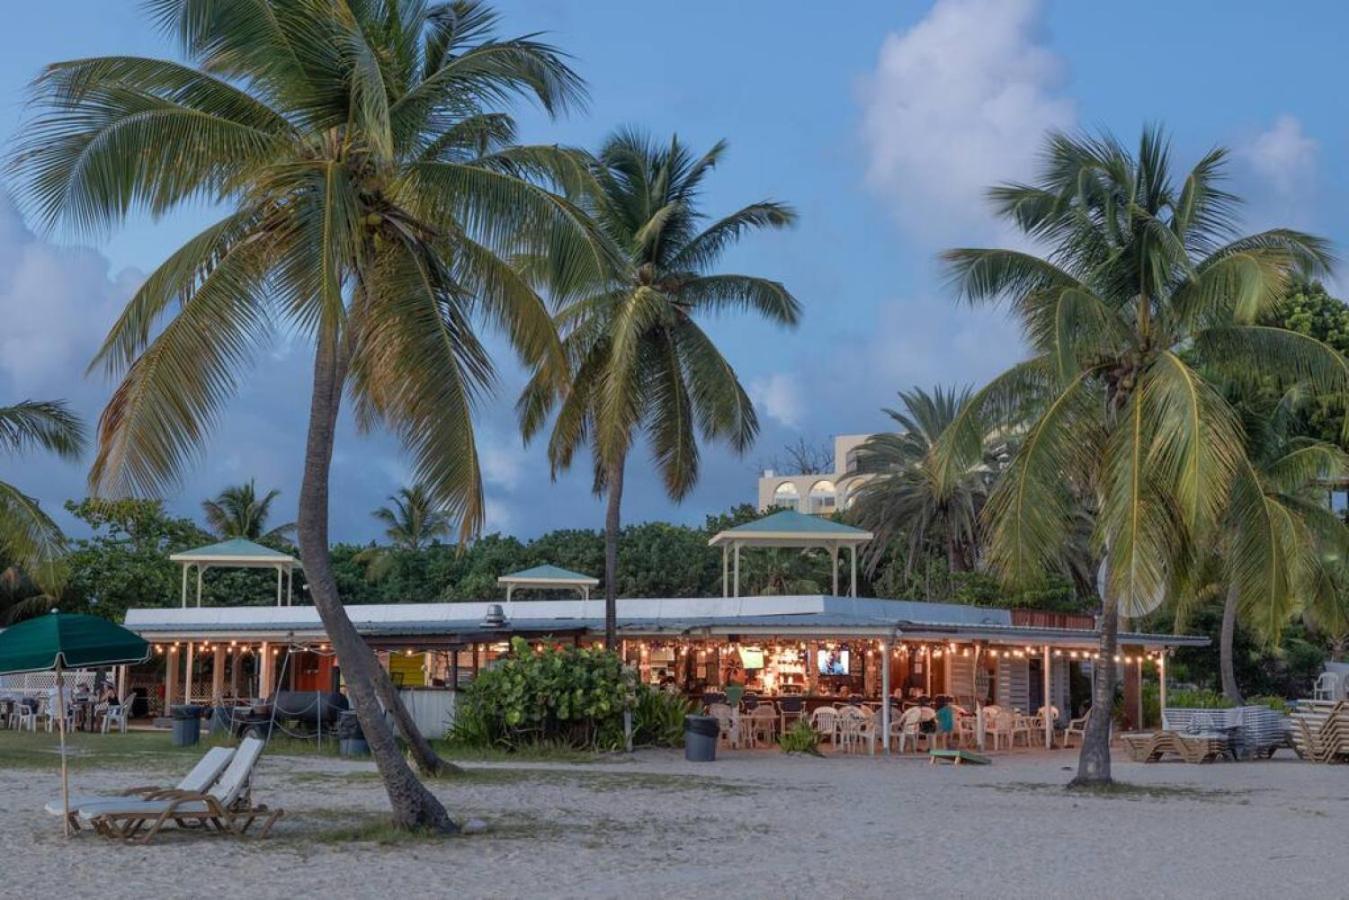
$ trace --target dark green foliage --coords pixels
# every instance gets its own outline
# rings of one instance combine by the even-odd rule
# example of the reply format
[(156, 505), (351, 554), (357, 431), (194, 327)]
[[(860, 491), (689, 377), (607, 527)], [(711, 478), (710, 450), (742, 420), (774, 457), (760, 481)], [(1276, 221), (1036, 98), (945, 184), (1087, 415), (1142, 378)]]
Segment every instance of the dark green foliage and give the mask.
[(682, 747), (684, 742), (684, 718), (695, 712), (696, 704), (681, 695), (664, 691), (649, 685), (639, 685), (636, 692), (636, 701), (633, 711), (633, 747)]
[[(1266, 648), (1239, 621), (1234, 635), (1233, 654), (1235, 678), (1244, 691), (1256, 695), (1274, 695), (1290, 698), (1310, 696), (1313, 683), (1330, 654), (1322, 638), (1299, 621), (1293, 621), (1285, 627), (1277, 648)], [(1209, 647), (1177, 649), (1168, 675), (1174, 682), (1194, 684), (1203, 688), (1220, 689), (1218, 640), (1221, 626), (1221, 602), (1208, 603), (1193, 613), (1187, 627), (1187, 632), (1210, 637)]]
[(455, 744), (473, 747), (496, 747), (509, 750), (544, 744), (591, 750), (616, 750), (624, 746), (622, 712), (637, 705), (636, 673), (624, 667), (616, 654), (597, 649), (568, 647), (534, 650), (520, 637), (513, 639), (511, 655), (480, 674), (460, 695), (450, 739)]
[[(120, 621), (128, 608), (179, 605), (181, 588), (181, 568), (168, 559), (171, 554), (215, 542), (213, 537), (190, 520), (168, 515), (160, 501), (126, 499), (113, 501), (88, 499), (65, 504), (68, 511), (91, 528), (94, 536), (74, 541), (69, 556), (70, 578), (60, 600), (60, 608), (99, 615)], [(203, 605), (269, 605), (275, 603), (275, 572), (264, 570), (208, 569), (203, 580)], [(290, 553), (293, 549), (284, 542), (270, 536), (259, 541)], [(195, 582), (189, 585), (190, 602), (195, 602)], [(300, 590), (298, 575), (296, 591)]]

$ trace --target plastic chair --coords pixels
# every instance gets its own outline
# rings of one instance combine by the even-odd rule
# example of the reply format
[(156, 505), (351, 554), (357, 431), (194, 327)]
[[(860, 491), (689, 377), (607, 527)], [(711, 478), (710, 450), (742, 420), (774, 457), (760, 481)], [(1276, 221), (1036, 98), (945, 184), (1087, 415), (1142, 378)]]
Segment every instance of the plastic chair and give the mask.
[(812, 711), (810, 715), (810, 725), (822, 738), (827, 738), (832, 746), (838, 746), (838, 712), (833, 706), (821, 706)]
[(708, 715), (717, 718), (719, 725), (719, 740), (725, 741), (729, 747), (738, 748), (741, 744), (742, 736), (740, 718), (737, 712), (728, 705), (721, 703), (713, 703), (708, 708)]
[(117, 726), (123, 735), (127, 732), (132, 697), (121, 699), (117, 705), (109, 705), (103, 713), (101, 729), (102, 733), (107, 734), (113, 725)]

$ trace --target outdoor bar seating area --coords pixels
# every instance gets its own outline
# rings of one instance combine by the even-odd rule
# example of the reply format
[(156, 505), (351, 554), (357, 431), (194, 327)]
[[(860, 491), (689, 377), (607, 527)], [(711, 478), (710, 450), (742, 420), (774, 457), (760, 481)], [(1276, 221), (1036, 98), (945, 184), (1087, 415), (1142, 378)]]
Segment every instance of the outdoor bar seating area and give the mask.
[[(618, 622), (622, 656), (643, 682), (686, 696), (723, 721), (723, 744), (738, 749), (768, 747), (799, 719), (819, 731), (825, 752), (872, 752), (954, 747), (993, 749), (1064, 747), (1080, 737), (1097, 639), (1091, 618), (932, 603), (807, 595), (765, 597), (619, 599)], [(125, 624), (152, 644), (151, 663), (131, 670), (130, 685), (150, 699), (147, 715), (162, 715), (177, 705), (244, 707), (264, 704), (278, 691), (339, 692), (342, 678), (315, 610), (307, 606), (195, 607), (130, 610)], [(534, 645), (595, 646), (603, 640), (603, 603), (582, 593), (580, 599), (513, 600), (507, 609), (495, 603), (391, 604), (347, 607), (355, 625), (383, 662), (415, 719), (433, 735), (442, 734), (453, 718), (455, 693), (509, 650), (513, 636)], [(1142, 678), (1164, 679), (1167, 651), (1203, 638), (1122, 634), (1119, 660), (1128, 704), (1138, 705)]]

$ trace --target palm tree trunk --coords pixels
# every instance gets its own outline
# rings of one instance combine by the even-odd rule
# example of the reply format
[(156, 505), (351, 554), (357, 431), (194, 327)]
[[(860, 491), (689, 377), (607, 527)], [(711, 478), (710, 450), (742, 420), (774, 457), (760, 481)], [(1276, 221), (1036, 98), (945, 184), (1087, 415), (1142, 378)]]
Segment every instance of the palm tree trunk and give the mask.
[(1227, 592), (1224, 605), (1219, 644), (1221, 685), (1224, 696), (1238, 706), (1243, 705), (1243, 699), (1235, 678), (1234, 659), (1234, 641), (1238, 602), (1238, 595), (1235, 585), (1230, 585)]
[(1118, 620), (1118, 603), (1108, 589), (1103, 608), (1099, 645), (1100, 659), (1093, 664), (1093, 688), (1091, 712), (1083, 738), (1077, 776), (1069, 783), (1069, 787), (1087, 787), (1111, 783), (1110, 737), (1114, 703), (1115, 673), (1114, 659), (1117, 648)]
[(607, 468), (606, 475), (607, 503), (605, 530), (605, 646), (607, 650), (615, 650), (617, 645), (616, 630), (616, 607), (619, 533), (621, 525), (621, 506), (625, 460), (621, 458)]
[(316, 355), (305, 464), (299, 500), (298, 540), (312, 599), (335, 651), (357, 716), (383, 780), (392, 809), (394, 827), (410, 830), (421, 829), (450, 833), (459, 830), (437, 798), (417, 779), (401, 754), (379, 705), (377, 686), (377, 660), (351, 622), (341, 604), (331, 566), (328, 536), (329, 479), (335, 428), (345, 377), (345, 361), (333, 334), (321, 334)]
[(402, 702), (388, 672), (376, 662), (373, 668), (375, 675), (375, 689), (385, 709), (392, 716), (396, 728), (404, 740), (420, 774), (424, 777), (434, 777), (448, 773), (461, 771), (458, 767), (439, 757), (420, 730)]
[(946, 540), (949, 572), (954, 573), (967, 571), (964, 554), (957, 535), (949, 533)]

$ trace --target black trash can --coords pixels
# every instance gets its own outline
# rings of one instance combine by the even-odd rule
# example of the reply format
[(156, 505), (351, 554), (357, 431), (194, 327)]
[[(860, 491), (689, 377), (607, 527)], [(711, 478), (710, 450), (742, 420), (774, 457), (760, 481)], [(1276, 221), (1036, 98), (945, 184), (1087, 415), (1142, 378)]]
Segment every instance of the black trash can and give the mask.
[(716, 751), (720, 730), (718, 719), (712, 716), (687, 715), (684, 720), (685, 757), (688, 761), (706, 762), (715, 761)]
[(200, 737), (200, 720), (201, 708), (193, 705), (173, 706), (170, 711), (172, 722), (172, 745), (179, 747), (192, 746), (198, 744)]
[(355, 710), (344, 710), (339, 715), (336, 728), (339, 742), (339, 754), (344, 757), (355, 757), (368, 756), (370, 751)]

